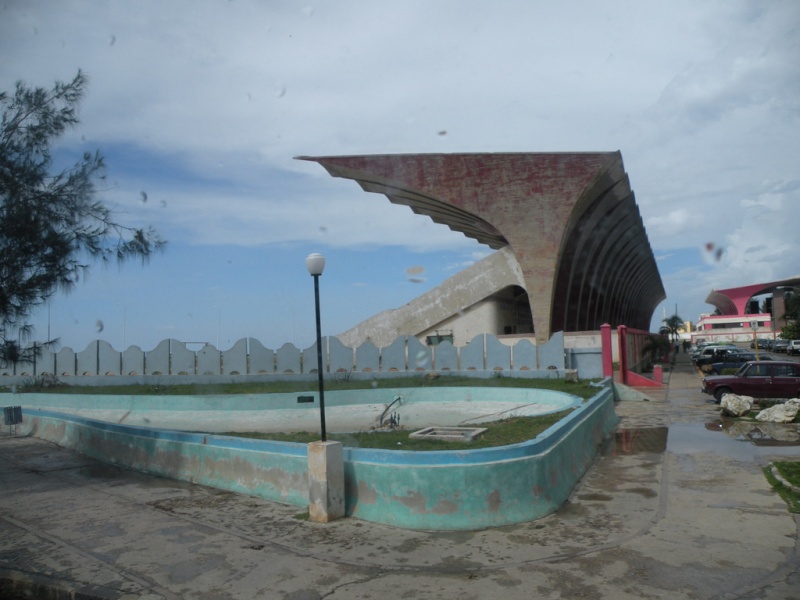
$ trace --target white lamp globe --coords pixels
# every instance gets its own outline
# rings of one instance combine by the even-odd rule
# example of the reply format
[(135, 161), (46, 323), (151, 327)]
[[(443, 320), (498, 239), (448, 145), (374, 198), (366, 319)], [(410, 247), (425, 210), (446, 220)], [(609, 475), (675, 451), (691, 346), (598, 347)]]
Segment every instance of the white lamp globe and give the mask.
[(318, 253), (311, 253), (305, 260), (306, 266), (310, 275), (314, 276), (318, 276), (322, 274), (325, 266), (325, 257)]

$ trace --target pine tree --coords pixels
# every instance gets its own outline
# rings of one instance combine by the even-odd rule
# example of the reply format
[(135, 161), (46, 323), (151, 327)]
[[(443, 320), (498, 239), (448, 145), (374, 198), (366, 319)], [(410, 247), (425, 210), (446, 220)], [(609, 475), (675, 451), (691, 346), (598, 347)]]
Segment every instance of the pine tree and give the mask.
[(0, 92), (2, 119), (0, 126), (0, 360), (11, 362), (30, 360), (31, 349), (22, 347), (32, 331), (28, 321), (33, 310), (59, 291), (68, 291), (79, 281), (92, 262), (116, 260), (122, 263), (135, 257), (145, 261), (155, 252), (163, 249), (165, 243), (155, 230), (128, 227), (118, 222), (111, 210), (96, 198), (95, 182), (104, 178), (104, 161), (99, 152), (85, 154), (70, 168), (54, 172), (50, 146), (66, 131), (79, 123), (77, 109), (87, 84), (86, 76), (81, 71), (68, 83), (56, 82), (52, 89), (32, 88), (19, 81), (13, 93)]

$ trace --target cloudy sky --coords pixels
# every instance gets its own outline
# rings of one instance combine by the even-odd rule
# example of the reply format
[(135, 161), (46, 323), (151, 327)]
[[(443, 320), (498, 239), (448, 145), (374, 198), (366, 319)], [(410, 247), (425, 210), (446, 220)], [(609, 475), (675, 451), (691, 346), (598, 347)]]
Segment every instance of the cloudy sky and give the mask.
[(75, 350), (100, 337), (118, 348), (135, 344), (146, 350), (165, 338), (214, 343), (225, 349), (242, 337), (253, 336), (273, 348), (290, 341), (303, 348), (313, 343), (313, 284), (303, 265), (306, 254), (320, 251), (329, 259), (321, 283), (323, 335), (340, 333), (380, 310), (402, 305), (489, 252), (487, 248), (413, 213), (294, 156), (383, 153), (621, 151), (668, 296), (653, 318), (653, 327), (675, 312), (692, 321), (714, 308), (703, 301), (711, 290), (800, 275), (800, 2), (723, 0), (699, 2), (476, 0), (172, 1), (71, 1), (3, 0), (0, 6), (0, 89), (11, 90), (18, 79), (44, 88), (84, 70), (90, 81), (78, 128), (60, 140), (58, 156), (64, 160), (98, 148), (106, 157), (108, 179), (100, 195), (128, 225), (154, 224), (170, 245), (146, 266), (98, 267), (70, 295), (59, 295), (34, 318), (40, 339), (50, 333)]

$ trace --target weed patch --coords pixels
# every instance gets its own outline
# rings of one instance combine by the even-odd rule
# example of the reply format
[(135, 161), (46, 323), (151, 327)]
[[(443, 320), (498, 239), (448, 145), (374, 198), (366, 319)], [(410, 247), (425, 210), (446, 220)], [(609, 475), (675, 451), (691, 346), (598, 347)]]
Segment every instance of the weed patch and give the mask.
[[(772, 487), (783, 499), (787, 504), (789, 511), (793, 513), (800, 513), (800, 494), (784, 486), (773, 474), (769, 466), (763, 469), (765, 476)], [(790, 462), (781, 461), (773, 463), (773, 465), (781, 476), (789, 483), (796, 488), (800, 488), (800, 462)]]
[[(466, 443), (427, 439), (412, 439), (408, 436), (414, 431), (409, 429), (382, 430), (348, 433), (328, 433), (328, 439), (341, 442), (343, 446), (391, 450), (433, 451), (474, 449), (501, 446), (524, 442), (534, 438), (573, 411), (571, 409), (550, 414), (531, 417), (517, 417), (480, 425), (488, 429), (479, 439)], [(233, 437), (238, 437), (300, 443), (308, 443), (319, 440), (319, 432), (288, 433), (232, 432), (224, 434)]]

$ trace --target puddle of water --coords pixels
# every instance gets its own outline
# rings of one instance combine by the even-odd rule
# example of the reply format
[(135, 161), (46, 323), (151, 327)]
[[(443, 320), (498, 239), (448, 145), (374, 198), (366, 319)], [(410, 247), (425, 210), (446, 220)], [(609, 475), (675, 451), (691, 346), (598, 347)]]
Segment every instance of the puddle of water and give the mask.
[(614, 438), (606, 450), (606, 455), (612, 456), (650, 453), (659, 454), (667, 450), (676, 454), (713, 453), (729, 456), (738, 460), (751, 461), (757, 456), (775, 455), (793, 457), (800, 457), (800, 426), (792, 424), (763, 423), (724, 419), (701, 423), (675, 423), (668, 428), (664, 427), (620, 429), (615, 432)]
[(706, 429), (712, 431), (720, 431), (731, 437), (740, 441), (747, 441), (759, 446), (783, 447), (788, 446), (800, 446), (800, 429), (794, 424), (766, 423), (727, 419), (709, 422), (705, 424)]
[(776, 455), (794, 457), (800, 457), (800, 435), (796, 425), (771, 424), (733, 421), (724, 420), (705, 423), (678, 423), (670, 426), (667, 446), (667, 450), (676, 454), (715, 453), (744, 461), (751, 461), (760, 456)]
[(609, 450), (609, 454), (613, 456), (619, 455), (630, 454), (652, 453), (656, 454), (663, 453), (667, 446), (668, 428), (664, 427), (655, 427), (651, 428), (640, 428), (620, 429), (615, 432), (614, 440)]

